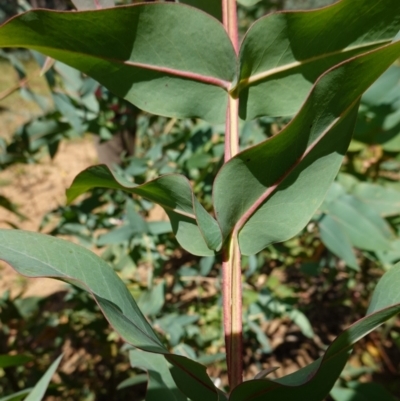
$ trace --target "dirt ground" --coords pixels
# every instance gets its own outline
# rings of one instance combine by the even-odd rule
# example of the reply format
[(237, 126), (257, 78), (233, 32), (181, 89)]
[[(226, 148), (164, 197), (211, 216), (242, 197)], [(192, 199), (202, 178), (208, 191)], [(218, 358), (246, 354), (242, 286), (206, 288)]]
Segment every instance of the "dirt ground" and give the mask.
[[(29, 219), (23, 220), (0, 207), (0, 228), (11, 228), (9, 223), (16, 224), (19, 228), (32, 231), (37, 231), (44, 215), (66, 202), (65, 190), (71, 183), (74, 177), (85, 168), (98, 162), (93, 140), (90, 136), (84, 139), (61, 143), (59, 151), (53, 161), (48, 157), (43, 159), (38, 165), (15, 165), (4, 171), (0, 172), (0, 194), (8, 198), (19, 207), (19, 211)], [(0, 295), (8, 288), (14, 295), (24, 290), (24, 296), (46, 296), (59, 290), (65, 285), (57, 280), (47, 279), (24, 279), (3, 262), (0, 266)]]

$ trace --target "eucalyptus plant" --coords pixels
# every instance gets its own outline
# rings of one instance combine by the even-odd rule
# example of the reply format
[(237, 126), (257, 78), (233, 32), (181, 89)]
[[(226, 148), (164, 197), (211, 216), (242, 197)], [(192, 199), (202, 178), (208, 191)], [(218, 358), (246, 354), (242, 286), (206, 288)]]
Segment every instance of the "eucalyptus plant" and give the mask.
[[(378, 283), (366, 316), (339, 335), (320, 359), (292, 374), (276, 380), (265, 378), (270, 371), (262, 371), (252, 380), (243, 382), (242, 343), (242, 255), (254, 255), (273, 243), (289, 239), (302, 229), (320, 206), (339, 169), (351, 139), (361, 95), (400, 55), (400, 5), (398, 0), (343, 0), (329, 7), (307, 12), (279, 12), (267, 15), (254, 23), (239, 44), (236, 0), (209, 1), (203, 0), (183, 0), (181, 4), (165, 2), (108, 8), (110, 1), (75, 1), (76, 5), (92, 10), (73, 12), (33, 10), (12, 19), (0, 28), (0, 47), (27, 47), (61, 61), (87, 74), (119, 96), (150, 113), (175, 118), (200, 118), (212, 123), (225, 123), (225, 160), (213, 183), (213, 214), (209, 213), (194, 195), (190, 182), (186, 177), (176, 174), (164, 175), (140, 185), (116, 175), (104, 165), (91, 167), (80, 173), (67, 191), (68, 202), (94, 187), (120, 189), (159, 204), (168, 214), (174, 234), (181, 247), (194, 255), (205, 256), (222, 255), (223, 328), (225, 337), (229, 390), (225, 392), (215, 386), (204, 366), (183, 356), (170, 353), (143, 315), (125, 285), (103, 260), (84, 248), (66, 241), (35, 233), (15, 230), (0, 230), (0, 257), (22, 274), (31, 277), (54, 277), (75, 284), (91, 293), (109, 322), (125, 341), (149, 354), (132, 351), (133, 364), (148, 370), (148, 389), (146, 400), (270, 400), (294, 400), (322, 401), (329, 392), (345, 366), (354, 343), (400, 311), (400, 265), (389, 270)], [(279, 134), (240, 152), (240, 120), (251, 120), (261, 116), (295, 116)]]

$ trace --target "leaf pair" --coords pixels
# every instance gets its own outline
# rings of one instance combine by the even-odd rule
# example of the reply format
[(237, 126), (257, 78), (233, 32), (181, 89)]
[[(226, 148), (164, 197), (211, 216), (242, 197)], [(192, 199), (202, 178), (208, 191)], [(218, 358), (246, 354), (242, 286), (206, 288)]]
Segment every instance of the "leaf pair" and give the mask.
[[(130, 293), (114, 271), (101, 259), (84, 248), (66, 241), (39, 234), (15, 230), (0, 230), (0, 256), (20, 273), (30, 277), (51, 277), (74, 283), (90, 292), (115, 330), (129, 343), (142, 349), (163, 355), (173, 366), (171, 372), (174, 384), (166, 373), (162, 378), (155, 373), (154, 361), (167, 370), (165, 363), (157, 356), (142, 358), (139, 353), (133, 363), (149, 371), (149, 389), (154, 392), (154, 388), (170, 388), (172, 399), (181, 400), (180, 392), (194, 401), (228, 399), (225, 395), (217, 390), (206, 373), (205, 367), (184, 357), (169, 354), (138, 309)], [(247, 381), (232, 390), (229, 401), (266, 400), (275, 401), (297, 399), (306, 399), (312, 401), (321, 401), (328, 393), (344, 366), (354, 343), (391, 317), (400, 312), (400, 297), (398, 289), (400, 281), (400, 263), (383, 276), (376, 288), (366, 317), (349, 327), (330, 346), (323, 357), (297, 372), (277, 380), (262, 379)]]
[(201, 256), (210, 256), (214, 254), (214, 250), (219, 250), (222, 244), (222, 236), (217, 223), (194, 196), (189, 181), (182, 175), (173, 174), (160, 177), (141, 185), (134, 184), (121, 177), (115, 177), (108, 167), (100, 165), (88, 168), (77, 176), (73, 184), (67, 191), (67, 197), (70, 202), (83, 193), (94, 187), (100, 187), (114, 189), (120, 189), (130, 193), (142, 196), (162, 206), (169, 216), (174, 234), (182, 247), (193, 254)]
[[(351, 57), (390, 42), (400, 29), (397, 0), (381, 0), (370, 4), (362, 0), (344, 0), (330, 7), (305, 13), (293, 12), (276, 13), (262, 18), (251, 27), (245, 36), (237, 59), (231, 43), (221, 23), (205, 13), (183, 4), (144, 4), (93, 11), (69, 12), (31, 11), (13, 19), (0, 28), (0, 47), (26, 47), (34, 49), (83, 71), (120, 96), (125, 98), (140, 108), (155, 114), (181, 118), (199, 117), (212, 122), (224, 122), (229, 92), (240, 98), (240, 116), (249, 120), (261, 115), (292, 115), (296, 113), (316, 79), (329, 68)], [(196, 0), (186, 0), (185, 2), (215, 13), (214, 5)]]

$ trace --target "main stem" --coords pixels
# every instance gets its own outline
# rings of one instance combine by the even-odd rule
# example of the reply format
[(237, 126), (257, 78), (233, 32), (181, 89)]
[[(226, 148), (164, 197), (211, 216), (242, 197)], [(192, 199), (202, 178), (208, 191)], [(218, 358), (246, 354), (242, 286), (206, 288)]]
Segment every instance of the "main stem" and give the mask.
[[(223, 300), (224, 328), (229, 385), (231, 390), (243, 382), (243, 366), (242, 311), (241, 256), (238, 241), (237, 233), (235, 231), (225, 245), (223, 251), (223, 288), (222, 292)], [(225, 163), (227, 162), (239, 152), (238, 108), (239, 103), (237, 98), (232, 97), (229, 93), (226, 118), (225, 139)], [(237, 55), (239, 45), (238, 38), (237, 17), (236, 0), (222, 0), (223, 16), (223, 23)]]

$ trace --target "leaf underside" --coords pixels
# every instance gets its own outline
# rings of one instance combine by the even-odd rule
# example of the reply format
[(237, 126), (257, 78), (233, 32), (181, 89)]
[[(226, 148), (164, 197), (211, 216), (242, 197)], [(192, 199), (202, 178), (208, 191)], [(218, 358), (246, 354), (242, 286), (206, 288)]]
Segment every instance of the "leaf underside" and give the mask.
[(337, 337), (335, 341), (329, 346), (323, 357), (294, 373), (277, 380), (264, 379), (247, 381), (234, 389), (229, 399), (231, 401), (290, 401), (294, 400), (321, 401), (327, 396), (344, 367), (354, 344), (384, 322), (400, 312), (400, 294), (398, 290), (400, 283), (400, 265), (399, 263), (382, 277), (375, 290), (369, 307), (367, 316), (353, 324)]
[[(131, 294), (125, 285), (115, 272), (99, 257), (85, 248), (67, 241), (41, 234), (25, 231), (0, 229), (0, 259), (8, 263), (19, 273), (28, 277), (47, 277), (60, 279), (75, 285), (91, 293), (106, 318), (123, 339), (134, 346), (143, 350), (164, 355), (175, 366), (178, 376), (185, 379), (187, 383), (192, 383), (191, 388), (197, 388), (199, 394), (207, 394), (210, 400), (218, 401), (218, 393), (212, 382), (205, 373), (205, 367), (182, 356), (169, 354), (137, 306)], [(195, 376), (190, 374), (193, 369), (204, 374)]]
[(155, 114), (178, 118), (199, 117), (212, 122), (224, 122), (229, 88), (235, 76), (235, 54), (231, 43), (221, 23), (203, 12), (183, 4), (160, 3), (125, 6), (94, 11), (62, 12), (39, 10), (30, 11), (12, 19), (0, 27), (0, 47), (24, 47), (36, 50), (76, 68), (97, 80), (116, 94), (144, 110)]

